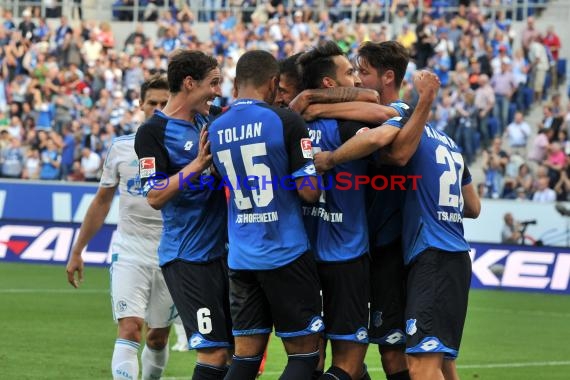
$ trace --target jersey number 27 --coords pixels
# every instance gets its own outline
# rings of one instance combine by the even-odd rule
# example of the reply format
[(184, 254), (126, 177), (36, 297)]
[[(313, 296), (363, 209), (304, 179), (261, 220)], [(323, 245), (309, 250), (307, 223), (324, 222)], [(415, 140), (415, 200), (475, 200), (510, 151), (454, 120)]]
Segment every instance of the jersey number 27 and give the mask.
[[(439, 205), (442, 206), (456, 207), (462, 210), (463, 208), (463, 198), (461, 190), (461, 184), (464, 168), (464, 162), (461, 154), (457, 152), (450, 152), (447, 147), (440, 144), (436, 150), (436, 160), (438, 164), (442, 164), (447, 166), (449, 170), (444, 171), (439, 178), (439, 183), (440, 187), (439, 192)], [(455, 166), (459, 164), (459, 169)]]

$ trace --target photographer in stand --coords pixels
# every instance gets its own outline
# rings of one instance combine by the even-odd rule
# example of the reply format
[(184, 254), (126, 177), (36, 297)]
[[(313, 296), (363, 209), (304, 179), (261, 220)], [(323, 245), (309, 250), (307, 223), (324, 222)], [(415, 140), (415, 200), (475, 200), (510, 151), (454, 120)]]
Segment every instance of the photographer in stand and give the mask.
[(528, 225), (532, 225), (536, 224), (536, 220), (531, 220), (519, 222), (515, 221), (511, 213), (506, 213), (504, 216), (504, 220), (505, 224), (502, 229), (501, 234), (501, 239), (502, 243), (507, 244), (525, 244), (525, 238), (524, 234)]

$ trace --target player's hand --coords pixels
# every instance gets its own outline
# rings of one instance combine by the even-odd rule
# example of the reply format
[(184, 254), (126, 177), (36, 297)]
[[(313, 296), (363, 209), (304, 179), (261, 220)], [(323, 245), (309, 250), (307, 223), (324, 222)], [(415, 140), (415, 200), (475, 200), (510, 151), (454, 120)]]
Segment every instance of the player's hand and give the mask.
[(314, 162), (317, 173), (321, 175), (325, 172), (331, 169), (335, 166), (332, 158), (332, 152), (328, 151), (322, 151), (314, 154)]
[(439, 90), (441, 83), (438, 76), (430, 71), (422, 70), (414, 76), (414, 86), (420, 96), (425, 96), (432, 97), (434, 100)]
[(303, 114), (308, 106), (309, 106), (309, 102), (308, 93), (305, 91), (303, 91), (294, 98), (289, 104), (289, 108), (294, 111), (300, 114)]
[(319, 104), (311, 104), (303, 111), (302, 116), (305, 121), (312, 121), (319, 117), (320, 109), (319, 110), (320, 106)]
[[(74, 288), (78, 288), (83, 281), (84, 263), (81, 255), (75, 255), (72, 253), (67, 264), (66, 270), (68, 281)], [(77, 271), (77, 278), (74, 276)]]
[(206, 129), (202, 129), (200, 136), (199, 147), (198, 154), (195, 160), (200, 166), (199, 173), (209, 167), (212, 162), (212, 155), (210, 151), (210, 142), (208, 138), (208, 132)]

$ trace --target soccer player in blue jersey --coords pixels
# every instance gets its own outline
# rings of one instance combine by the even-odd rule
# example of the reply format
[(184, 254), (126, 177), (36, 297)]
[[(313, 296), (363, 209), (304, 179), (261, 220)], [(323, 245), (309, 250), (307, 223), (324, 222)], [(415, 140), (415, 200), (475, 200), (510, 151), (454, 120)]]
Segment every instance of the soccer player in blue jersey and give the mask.
[(320, 286), (314, 260), (302, 220), (301, 201), (314, 202), (318, 200), (319, 194), (310, 141), (304, 121), (292, 111), (272, 106), (277, 93), (279, 70), (278, 63), (272, 55), (263, 51), (251, 51), (244, 54), (237, 63), (235, 84), (237, 91), (237, 99), (228, 110), (212, 122), (209, 128), (209, 139), (216, 169), (230, 189), (228, 228), (229, 236), (229, 269), (231, 310), (235, 340), (235, 354), (226, 379), (246, 380), (255, 378), (273, 325), (277, 336), (281, 337), (288, 355), (288, 362), (280, 379), (288, 380), (310, 379), (318, 360), (318, 337), (322, 329)]
[[(366, 155), (376, 150), (377, 143), (374, 137), (377, 131), (372, 130), (350, 140), (340, 148), (333, 153), (327, 153), (320, 155), (316, 155), (317, 167), (322, 166), (323, 169), (328, 169), (335, 164), (352, 160)], [(395, 92), (393, 86), (386, 86), (386, 73), (390, 74), (385, 64), (380, 64), (382, 56), (372, 54), (367, 57), (366, 50), (363, 50), (365, 54), (359, 55), (359, 65), (361, 69), (361, 77), (365, 85), (377, 86), (383, 97), (392, 97), (397, 100), (397, 92)], [(412, 116), (406, 125), (411, 124), (419, 125), (423, 127), (439, 85), (429, 73), (422, 72), (416, 79), (414, 83), (420, 95), (419, 102)], [(407, 371), (402, 371), (390, 375), (388, 369), (406, 368), (405, 358), (399, 358), (401, 355), (395, 346), (387, 351), (381, 344), (380, 349), (383, 355), (382, 357), (383, 365), (388, 374), (388, 379), (408, 379)], [(393, 260), (394, 256), (400, 249), (397, 242), (378, 249), (387, 249), (387, 254), (393, 253), (389, 256), (381, 252), (377, 259), (386, 264), (385, 268), (391, 268), (398, 274), (398, 269), (402, 264), (397, 261)], [(478, 213), (478, 201), (472, 186), (468, 185), (462, 189), (465, 199), (466, 208), (465, 217), (475, 217)], [(423, 358), (418, 355), (410, 359), (411, 370), (413, 378), (422, 378), (424, 369), (430, 370), (429, 365), (420, 365), (415, 361), (416, 357)], [(439, 371), (445, 373), (447, 378), (453, 378), (454, 366), (453, 361), (445, 361), (445, 364), (441, 365)], [(387, 307), (391, 307), (391, 304), (396, 306), (394, 310), (397, 316), (402, 314), (401, 307), (402, 303), (394, 299), (393, 303), (386, 303), (387, 298), (383, 297), (384, 301), (380, 303)], [(424, 158), (418, 158), (418, 153), (413, 153), (412, 157), (408, 151), (396, 160), (394, 160), (397, 164), (400, 159), (405, 163), (411, 157), (421, 161)], [(425, 129), (421, 127), (419, 137), (420, 141), (417, 142), (411, 138), (409, 143), (421, 146), (421, 141), (424, 141)], [(422, 175), (422, 181), (425, 175), (422, 171), (416, 172), (412, 172), (407, 168), (400, 172), (400, 174)], [(391, 285), (392, 290), (396, 286), (396, 294), (403, 293), (397, 291), (401, 284), (401, 274)], [(402, 195), (406, 197), (417, 195), (410, 188)], [(382, 203), (382, 198), (378, 198), (379, 204), (390, 210), (390, 204)], [(391, 222), (401, 226), (402, 217), (400, 216)], [(370, 51), (374, 51), (383, 46), (368, 45)], [(407, 285), (408, 292), (414, 285), (414, 281), (408, 280)], [(382, 228), (380, 231), (385, 233), (389, 238), (391, 229)], [(397, 207), (405, 204), (406, 210), (409, 202), (403, 203), (394, 202)], [(430, 169), (422, 168), (432, 175), (436, 167)], [(455, 320), (464, 320), (464, 314), (462, 318), (460, 314), (456, 316)], [(436, 187), (431, 184), (427, 184), (421, 188), (425, 188)], [(373, 312), (371, 323), (374, 325), (375, 317)], [(401, 323), (399, 316), (396, 320), (397, 326)], [(398, 229), (394, 229), (395, 234), (391, 236), (398, 236)], [(406, 224), (407, 219), (404, 213), (404, 224), (403, 229)], [(389, 151), (382, 156), (390, 156), (391, 152)], [(388, 335), (386, 340), (389, 344), (390, 335)], [(418, 181), (419, 185), (424, 185), (425, 183)], [(404, 242), (410, 237), (404, 236)], [(373, 64), (375, 58), (380, 60)], [(411, 302), (409, 298), (407, 310)], [(380, 233), (380, 239), (385, 238)], [(384, 284), (390, 288), (390, 283)], [(374, 295), (372, 299), (374, 305), (375, 301)], [(408, 342), (408, 348), (413, 342)], [(435, 370), (432, 363), (431, 370)], [(374, 223), (373, 217), (370, 223)], [(402, 335), (399, 331), (394, 332)], [(367, 74), (372, 76), (366, 78)], [(413, 348), (407, 350), (409, 353)], [(413, 326), (409, 330), (413, 331)], [(442, 326), (447, 325), (443, 322)], [(385, 322), (380, 319), (379, 322)], [(380, 327), (383, 323), (379, 323)]]
[[(362, 362), (366, 349), (363, 329), (360, 334), (346, 334), (351, 329), (368, 325), (368, 293), (361, 290), (368, 287), (369, 266), (368, 259), (368, 240), (366, 216), (365, 195), (363, 186), (359, 190), (354, 187), (349, 191), (340, 191), (336, 188), (332, 179), (342, 172), (364, 176), (368, 171), (367, 161), (351, 161), (324, 174), (324, 180), (327, 190), (318, 207), (305, 208), (308, 230), (316, 252), (324, 295), (326, 336), (333, 341), (333, 365), (326, 373), (341, 378), (358, 378), (362, 372)], [(300, 57), (298, 61), (302, 69), (304, 82), (311, 87), (349, 86), (361, 83), (355, 76), (353, 67), (335, 43), (329, 42)], [(329, 119), (323, 119), (309, 124), (310, 132), (317, 150), (334, 150), (355, 134), (369, 129), (366, 124)], [(406, 136), (412, 126), (400, 130), (406, 119), (399, 116), (407, 106), (400, 103), (392, 103), (390, 107), (375, 105), (380, 111), (393, 117), (382, 124), (375, 132), (377, 148), (391, 144), (399, 134)], [(338, 310), (348, 310), (339, 316)], [(336, 274), (335, 268), (342, 271)]]
[(171, 94), (167, 104), (161, 112), (157, 112), (136, 132), (135, 149), (139, 158), (139, 168), (143, 191), (151, 207), (161, 210), (164, 226), (158, 251), (159, 261), (163, 274), (188, 336), (190, 349), (197, 349), (197, 360), (193, 376), (193, 380), (223, 379), (227, 371), (226, 364), (230, 358), (228, 350), (232, 345), (231, 326), (229, 307), (227, 269), (225, 260), (226, 248), (226, 205), (224, 193), (210, 188), (196, 185), (196, 179), (210, 167), (211, 159), (207, 145), (207, 132), (203, 129), (210, 111), (210, 104), (220, 93), (220, 71), (214, 58), (198, 51), (176, 51), (169, 59), (167, 76)]
[[(379, 192), (370, 188), (367, 197), (367, 204), (371, 251), (371, 311), (370, 342), (378, 344), (382, 359), (383, 368), (389, 380), (405, 380), (409, 378), (404, 347), (405, 340), (404, 329), (405, 284), (403, 260), (400, 241), (402, 225), (400, 213), (404, 192), (396, 186), (393, 190)], [(431, 87), (432, 91), (426, 92), (420, 89), (421, 95), (416, 109), (412, 115), (411, 108), (398, 99), (399, 88), (405, 72), (409, 58), (405, 49), (398, 43), (391, 41), (380, 43), (367, 43), (361, 46), (357, 58), (360, 78), (363, 86), (377, 90), (380, 95), (380, 102), (397, 110), (399, 116), (389, 119), (389, 125), (402, 128), (391, 144), (376, 155), (381, 165), (370, 165), (370, 176), (382, 175), (389, 179), (396, 175), (401, 175), (399, 166), (404, 165), (415, 151), (439, 86), (439, 81), (435, 75), (428, 73), (422, 73), (422, 79), (416, 82), (417, 87)], [(359, 102), (339, 104), (316, 104), (308, 107), (309, 113), (363, 121), (371, 123), (380, 121), (385, 114), (384, 108), (376, 104)], [(347, 142), (348, 149), (344, 146), (336, 152), (335, 156), (339, 162), (346, 162), (373, 152), (382, 146), (381, 129), (374, 129), (355, 137)], [(333, 166), (326, 160), (331, 157), (329, 152), (317, 155), (318, 167), (324, 170)], [(355, 143), (359, 144), (366, 143), (366, 153), (359, 149), (349, 149)]]

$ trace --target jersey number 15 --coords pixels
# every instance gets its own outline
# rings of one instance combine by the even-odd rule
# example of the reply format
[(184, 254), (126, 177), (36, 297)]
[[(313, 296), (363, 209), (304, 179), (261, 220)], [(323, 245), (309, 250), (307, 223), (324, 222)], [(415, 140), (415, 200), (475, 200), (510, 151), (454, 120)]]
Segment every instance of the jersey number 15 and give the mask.
[[(224, 150), (217, 153), (219, 161), (223, 164), (225, 168), (234, 193), (234, 200), (236, 207), (240, 210), (252, 209), (252, 199), (257, 207), (267, 207), (274, 197), (271, 172), (269, 167), (263, 163), (254, 163), (254, 158), (267, 156), (266, 143), (255, 143), (240, 146), (241, 156), (245, 170), (246, 177), (238, 184), (238, 179), (231, 155), (231, 149)], [(251, 179), (257, 179), (257, 184), (251, 186), (251, 197), (244, 195), (242, 190), (244, 183)]]

